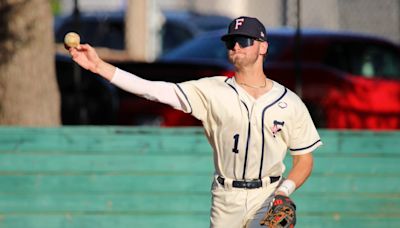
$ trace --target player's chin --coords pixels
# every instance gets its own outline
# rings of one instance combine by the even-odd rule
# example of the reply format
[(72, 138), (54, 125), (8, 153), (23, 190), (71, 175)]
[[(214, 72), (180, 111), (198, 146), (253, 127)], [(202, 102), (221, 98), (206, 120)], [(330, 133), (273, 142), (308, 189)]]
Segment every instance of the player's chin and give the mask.
[(235, 62), (239, 61), (240, 58), (239, 57), (237, 54), (229, 54), (229, 61), (234, 64)]
[(245, 59), (238, 56), (234, 56), (231, 58), (229, 58), (230, 62), (234, 65), (238, 67), (239, 66), (241, 66), (245, 64)]

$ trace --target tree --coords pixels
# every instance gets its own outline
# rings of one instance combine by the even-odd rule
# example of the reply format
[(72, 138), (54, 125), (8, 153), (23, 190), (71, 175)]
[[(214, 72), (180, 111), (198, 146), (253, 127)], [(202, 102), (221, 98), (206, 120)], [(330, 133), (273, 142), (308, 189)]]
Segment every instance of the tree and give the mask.
[(60, 96), (55, 75), (54, 46), (52, 25), (53, 19), (49, 0), (0, 0), (0, 115), (0, 124), (5, 125), (46, 126), (54, 126), (60, 124)]

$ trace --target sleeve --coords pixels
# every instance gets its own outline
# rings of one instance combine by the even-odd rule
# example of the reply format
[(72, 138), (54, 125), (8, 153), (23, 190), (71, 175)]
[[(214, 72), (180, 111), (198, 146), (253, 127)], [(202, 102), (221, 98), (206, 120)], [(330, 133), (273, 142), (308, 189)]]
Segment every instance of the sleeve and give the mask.
[(313, 151), (317, 148), (322, 145), (322, 143), (319, 135), (305, 104), (299, 99), (299, 104), (298, 109), (295, 113), (295, 117), (293, 121), (293, 127), (290, 138), (290, 155), (299, 155), (309, 153)]
[(182, 110), (181, 103), (175, 91), (176, 84), (167, 82), (157, 81), (151, 81), (143, 79), (135, 75), (122, 70), (117, 68), (112, 78), (111, 83), (126, 91), (153, 101), (163, 103), (169, 105), (178, 110)]
[(203, 122), (206, 118), (208, 107), (209, 106), (208, 101), (207, 95), (211, 93), (210, 88), (212, 87), (212, 83), (208, 83), (208, 78), (203, 78), (203, 79), (185, 82), (177, 84), (176, 90), (176, 94), (178, 95), (182, 109), (183, 111), (192, 115)]

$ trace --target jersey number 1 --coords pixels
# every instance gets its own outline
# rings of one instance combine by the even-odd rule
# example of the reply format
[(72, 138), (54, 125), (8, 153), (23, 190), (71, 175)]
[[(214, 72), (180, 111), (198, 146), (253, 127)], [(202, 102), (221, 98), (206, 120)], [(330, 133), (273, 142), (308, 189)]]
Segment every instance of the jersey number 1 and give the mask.
[(239, 135), (240, 134), (235, 134), (233, 138), (234, 138), (234, 146), (232, 150), (233, 153), (239, 153), (238, 147)]

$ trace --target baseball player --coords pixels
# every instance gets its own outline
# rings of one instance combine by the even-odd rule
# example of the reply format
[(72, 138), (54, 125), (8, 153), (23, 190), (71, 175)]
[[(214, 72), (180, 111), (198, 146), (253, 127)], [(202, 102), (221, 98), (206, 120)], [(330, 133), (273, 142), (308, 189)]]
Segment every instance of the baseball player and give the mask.
[[(267, 34), (264, 26), (258, 19), (249, 17), (240, 17), (233, 20), (229, 26), (228, 31), (221, 39), (225, 42), (229, 59), (235, 67), (235, 77), (217, 76), (175, 84), (167, 82), (146, 80), (117, 68), (101, 60), (91, 46), (84, 44), (69, 50), (74, 60), (84, 68), (100, 75), (124, 90), (157, 102), (161, 102), (188, 113), (202, 121), (206, 136), (213, 149), (214, 155), (215, 176), (212, 185), (212, 206), (210, 216), (211, 227), (261, 227), (260, 222), (278, 195), (288, 196), (303, 184), (310, 175), (313, 164), (312, 152), (322, 144), (319, 136), (306, 107), (299, 97), (279, 83), (268, 79), (263, 70), (263, 62), (268, 49)], [(281, 177), (286, 169), (283, 161), (288, 150), (293, 158), (293, 164), (286, 178)]]

